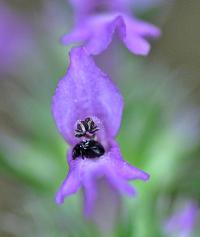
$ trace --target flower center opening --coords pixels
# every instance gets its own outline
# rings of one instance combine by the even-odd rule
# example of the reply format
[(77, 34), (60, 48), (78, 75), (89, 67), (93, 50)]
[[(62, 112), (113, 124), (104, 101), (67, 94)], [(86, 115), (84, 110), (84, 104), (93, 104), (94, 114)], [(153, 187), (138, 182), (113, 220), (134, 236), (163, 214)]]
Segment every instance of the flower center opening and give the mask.
[(78, 121), (76, 126), (75, 133), (75, 137), (81, 138), (82, 137), (89, 138), (93, 138), (95, 137), (95, 133), (100, 129), (98, 127), (90, 117), (88, 117), (84, 120), (82, 120)]
[(78, 121), (76, 126), (75, 133), (74, 133), (76, 137), (81, 138), (86, 138), (74, 146), (72, 153), (72, 158), (75, 159), (79, 157), (82, 157), (82, 159), (87, 158), (91, 159), (99, 157), (103, 155), (104, 155), (105, 151), (104, 147), (99, 142), (95, 140), (95, 134), (99, 129), (99, 128), (90, 117), (88, 117), (84, 120), (82, 120)]

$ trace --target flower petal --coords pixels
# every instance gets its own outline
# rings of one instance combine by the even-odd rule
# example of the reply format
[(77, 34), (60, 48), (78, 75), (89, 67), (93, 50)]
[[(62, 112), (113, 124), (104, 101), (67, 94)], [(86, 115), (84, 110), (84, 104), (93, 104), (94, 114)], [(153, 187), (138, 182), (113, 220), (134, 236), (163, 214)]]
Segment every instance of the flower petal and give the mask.
[(123, 164), (122, 166), (121, 164), (121, 168), (120, 172), (123, 178), (124, 177), (125, 179), (132, 180), (139, 179), (145, 181), (147, 181), (148, 180), (150, 176), (145, 172), (131, 165), (124, 161)]
[(84, 159), (78, 158), (74, 160), (72, 158), (72, 150), (71, 148), (68, 154), (68, 160), (70, 171), (67, 177), (56, 196), (56, 203), (62, 203), (65, 197), (77, 191), (80, 186), (82, 186), (84, 191), (85, 211), (85, 215), (89, 217), (92, 212), (97, 198), (97, 192), (99, 196), (98, 186), (99, 182), (102, 178), (118, 192), (132, 196), (136, 194), (135, 189), (127, 182), (131, 179), (135, 179), (148, 180), (148, 174), (128, 164), (123, 160), (121, 156), (119, 147), (115, 141), (110, 141), (110, 146), (104, 155), (98, 158), (94, 159)]
[(101, 14), (89, 17), (84, 21), (79, 24), (72, 33), (64, 36), (62, 40), (63, 44), (68, 44), (74, 42), (81, 42), (87, 50), (89, 54), (95, 55), (99, 54), (107, 48), (112, 41), (113, 36), (116, 31), (120, 38), (131, 52), (137, 55), (147, 55), (150, 50), (150, 44), (146, 38), (158, 38), (161, 33), (159, 29), (153, 25), (149, 23), (133, 18), (126, 14), (120, 13), (112, 13), (110, 14)]
[(103, 230), (105, 234), (106, 233), (111, 233), (114, 227), (115, 229), (115, 225), (119, 220), (119, 214), (121, 210), (122, 205), (121, 200), (121, 196), (117, 189), (113, 188), (111, 184), (105, 179), (107, 178), (103, 178), (98, 180), (97, 181), (97, 188), (98, 192), (97, 199), (96, 199), (94, 207), (90, 216), (95, 223), (100, 227), (100, 230)]
[(145, 37), (157, 38), (160, 37), (161, 33), (160, 29), (152, 24), (135, 18), (131, 17), (128, 15), (123, 15), (124, 19), (126, 23), (127, 31), (129, 31), (131, 36), (132, 32), (133, 33), (137, 35), (139, 35)]
[(95, 64), (91, 57), (88, 56), (85, 49), (81, 48), (76, 48), (71, 51), (70, 56), (70, 65), (66, 75), (59, 83), (52, 101), (52, 113), (59, 131), (69, 144), (74, 144), (78, 141), (74, 136), (74, 127), (77, 120), (84, 119), (87, 117), (97, 117), (102, 123), (108, 137), (114, 137), (117, 133), (120, 125), (123, 107), (123, 99), (118, 89), (113, 83)]
[(69, 172), (61, 187), (60, 186), (59, 190), (56, 195), (56, 203), (58, 204), (62, 204), (64, 202), (64, 198), (78, 191), (78, 190), (80, 186), (80, 182), (77, 178), (74, 172), (72, 171), (70, 172)]
[(89, 32), (84, 25), (83, 26), (75, 28), (72, 32), (65, 35), (61, 38), (61, 43), (68, 45), (69, 44), (76, 43), (80, 43), (86, 41), (89, 36)]
[(137, 35), (133, 37), (129, 34), (127, 34), (127, 37), (123, 39), (124, 42), (127, 47), (130, 51), (136, 55), (141, 55), (145, 56), (148, 55), (148, 54), (150, 50), (150, 44), (145, 40), (141, 37), (138, 37)]
[(116, 171), (120, 177), (121, 176), (123, 179), (128, 180), (132, 180), (139, 179), (145, 181), (147, 181), (148, 180), (150, 176), (145, 172), (129, 164), (125, 161), (124, 161), (120, 151), (120, 149), (117, 143), (116, 142), (112, 142), (112, 148), (108, 155), (109, 155), (112, 169)]
[(93, 176), (87, 176), (87, 180), (86, 177), (83, 182), (84, 194), (84, 212), (86, 217), (89, 217), (87, 216), (91, 215), (92, 211), (93, 210), (97, 195), (96, 184), (95, 185), (96, 180), (93, 179)]
[(85, 21), (81, 22), (71, 33), (67, 34), (62, 37), (61, 42), (66, 45), (70, 44), (71, 43), (80, 43), (82, 42), (88, 53), (93, 55), (97, 55), (101, 53), (102, 51), (106, 49), (111, 42), (116, 29), (120, 28), (120, 34), (125, 34), (125, 27), (123, 19), (121, 16), (116, 16), (112, 14), (108, 15), (99, 15), (91, 17), (90, 17)]
[(117, 175), (117, 172), (116, 172), (110, 168), (108, 166), (106, 171), (105, 169), (106, 178), (107, 177), (109, 182), (118, 190), (124, 194), (127, 194), (131, 196), (136, 194), (136, 192), (134, 188), (130, 185), (128, 184), (127, 180), (123, 179), (121, 176)]
[(126, 37), (121, 38), (129, 50), (133, 53), (137, 55), (147, 55), (149, 52), (151, 47), (147, 39), (145, 39), (145, 37), (158, 38), (160, 35), (160, 30), (156, 27), (151, 24), (147, 23), (143, 21), (137, 20), (139, 19), (132, 18), (127, 15), (123, 15), (126, 27)]
[[(90, 23), (90, 27), (94, 28), (93, 29), (92, 35), (86, 43), (85, 46), (89, 53), (90, 54), (97, 55), (99, 54), (106, 49), (111, 42), (113, 37), (113, 35), (118, 28), (120, 29), (120, 33), (123, 34), (125, 34), (125, 27), (123, 19), (121, 16), (113, 17), (110, 20), (110, 16), (108, 20), (107, 20), (105, 16), (103, 16), (95, 19), (94, 18), (90, 20), (93, 22), (92, 25)], [(94, 23), (95, 20), (95, 25)]]
[[(193, 236), (192, 234), (194, 230), (195, 226), (197, 222), (198, 214), (199, 211), (197, 202), (194, 200), (188, 200), (184, 203), (186, 204), (182, 206), (182, 209), (180, 209), (173, 213), (172, 214), (166, 221), (164, 231), (166, 232), (167, 236), (181, 236), (188, 237)], [(179, 204), (180, 206), (180, 202), (179, 200)]]

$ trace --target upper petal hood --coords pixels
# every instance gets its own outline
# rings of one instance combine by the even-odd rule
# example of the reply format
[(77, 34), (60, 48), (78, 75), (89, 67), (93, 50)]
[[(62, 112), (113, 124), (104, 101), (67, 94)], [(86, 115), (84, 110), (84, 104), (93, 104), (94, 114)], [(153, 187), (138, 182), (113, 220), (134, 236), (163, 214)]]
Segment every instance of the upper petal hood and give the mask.
[(89, 116), (98, 118), (101, 122), (108, 137), (114, 137), (118, 131), (120, 125), (123, 107), (123, 99), (118, 89), (113, 83), (95, 64), (91, 57), (89, 56), (84, 48), (74, 48), (70, 54), (70, 65), (66, 75), (59, 83), (52, 101), (52, 113), (59, 131), (68, 143), (75, 144), (77, 141), (74, 136), (74, 127), (77, 120), (85, 118)]

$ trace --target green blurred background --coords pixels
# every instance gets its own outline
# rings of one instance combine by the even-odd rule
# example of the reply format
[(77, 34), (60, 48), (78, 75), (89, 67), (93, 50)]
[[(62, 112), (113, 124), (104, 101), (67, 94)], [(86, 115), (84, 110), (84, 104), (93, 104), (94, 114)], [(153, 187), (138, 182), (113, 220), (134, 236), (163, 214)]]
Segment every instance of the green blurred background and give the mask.
[[(133, 56), (121, 45), (117, 46), (117, 57), (119, 57), (120, 67), (116, 65), (117, 70), (117, 77), (113, 78), (120, 88), (125, 98), (125, 107), (121, 130), (117, 138), (119, 142), (125, 160), (151, 174), (151, 178), (148, 183), (134, 182), (138, 191), (138, 196), (132, 199), (124, 197), (120, 216), (117, 224), (108, 236), (149, 237), (166, 236), (162, 227), (166, 220), (180, 202), (192, 199), (200, 201), (200, 126), (200, 112), (199, 108), (200, 94), (200, 49), (199, 45), (200, 39), (199, 23), (200, 19), (200, 2), (196, 0), (180, 0), (135, 11), (138, 16), (159, 26), (163, 32), (162, 38), (153, 43), (151, 54), (145, 58)], [(67, 173), (66, 155), (67, 145), (60, 136), (57, 131), (51, 115), (51, 99), (58, 81), (65, 73), (68, 63), (68, 53), (70, 49), (59, 44), (59, 37), (71, 29), (73, 18), (72, 11), (65, 1), (19, 0), (6, 0), (6, 4), (12, 9), (12, 14), (16, 14), (26, 23), (29, 30), (28, 47), (19, 49), (24, 52), (12, 63), (16, 65), (0, 72), (0, 237), (78, 237), (103, 236), (97, 226), (83, 217), (81, 193), (68, 198), (62, 206), (57, 206), (54, 202), (54, 195)], [(200, 231), (197, 224), (193, 236), (200, 236)], [(14, 42), (17, 35), (13, 34)]]

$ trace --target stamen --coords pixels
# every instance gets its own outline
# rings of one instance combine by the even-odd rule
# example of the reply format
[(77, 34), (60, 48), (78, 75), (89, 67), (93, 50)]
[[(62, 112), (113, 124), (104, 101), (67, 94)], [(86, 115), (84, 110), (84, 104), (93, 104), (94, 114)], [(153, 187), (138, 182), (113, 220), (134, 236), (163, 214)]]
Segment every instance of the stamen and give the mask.
[(86, 117), (88, 118), (85, 118), (85, 120), (78, 121), (77, 124), (77, 128), (75, 130), (75, 136), (81, 138), (79, 137), (94, 138), (95, 134), (99, 129), (92, 119), (90, 117)]

